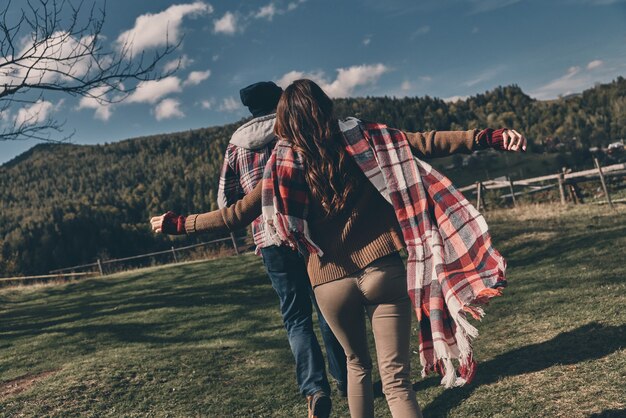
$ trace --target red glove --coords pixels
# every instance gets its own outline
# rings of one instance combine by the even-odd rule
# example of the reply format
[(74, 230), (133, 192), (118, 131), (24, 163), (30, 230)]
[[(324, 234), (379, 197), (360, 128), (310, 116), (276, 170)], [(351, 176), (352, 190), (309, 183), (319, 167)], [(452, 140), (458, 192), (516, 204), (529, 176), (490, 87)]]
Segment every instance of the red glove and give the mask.
[(481, 131), (478, 135), (478, 143), (484, 148), (492, 148), (496, 150), (505, 150), (504, 145), (503, 133), (507, 129), (498, 129), (496, 130), (489, 128)]
[(161, 229), (163, 234), (174, 235), (185, 235), (186, 233), (185, 224), (186, 216), (178, 215), (171, 211), (168, 211), (164, 216), (162, 225)]

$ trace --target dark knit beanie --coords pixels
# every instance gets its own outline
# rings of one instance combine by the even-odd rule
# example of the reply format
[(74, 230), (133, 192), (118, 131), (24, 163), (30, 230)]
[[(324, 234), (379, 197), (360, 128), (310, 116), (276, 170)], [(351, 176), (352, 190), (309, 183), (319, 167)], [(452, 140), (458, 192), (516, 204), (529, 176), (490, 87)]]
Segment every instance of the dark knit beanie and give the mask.
[(243, 105), (247, 106), (252, 115), (255, 117), (263, 116), (274, 112), (281, 96), (283, 90), (273, 82), (259, 82), (248, 86), (240, 90), (240, 95)]

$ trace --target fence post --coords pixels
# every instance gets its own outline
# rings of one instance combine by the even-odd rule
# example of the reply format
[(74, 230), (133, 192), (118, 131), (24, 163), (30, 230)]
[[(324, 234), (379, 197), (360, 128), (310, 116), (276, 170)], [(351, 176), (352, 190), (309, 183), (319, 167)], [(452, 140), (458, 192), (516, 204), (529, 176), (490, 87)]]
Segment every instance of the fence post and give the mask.
[(598, 159), (594, 157), (594, 162), (598, 171), (601, 181), (602, 186), (604, 191), (604, 193), (611, 208), (611, 209), (615, 210), (615, 208), (610, 197), (610, 195), (607, 188), (602, 170), (600, 165)]
[(560, 197), (561, 204), (564, 205), (566, 204), (565, 194), (564, 187), (564, 173), (560, 172), (559, 174), (558, 172), (558, 182)]
[(476, 182), (476, 186), (477, 188), (476, 192), (477, 194), (477, 198), (476, 209), (479, 210), (480, 210), (481, 206), (480, 206), (482, 198), (481, 193), (482, 187), (482, 183), (480, 182)]
[(571, 193), (574, 199), (575, 204), (580, 204), (584, 203), (582, 193), (576, 182), (574, 180), (570, 180), (569, 184), (570, 190)]
[(99, 270), (101, 276), (103, 276), (103, 271), (102, 264), (100, 259), (97, 259), (97, 263)]
[(232, 242), (236, 255), (240, 255), (239, 254), (238, 248), (236, 240), (234, 233), (231, 232), (230, 234)]
[(176, 255), (175, 250), (173, 246), (171, 246), (171, 249), (174, 261), (176, 264), (178, 261)]
[(515, 208), (516, 206), (516, 202), (513, 185), (513, 181), (510, 177), (508, 178), (509, 182), (509, 186), (511, 194), (513, 205)]

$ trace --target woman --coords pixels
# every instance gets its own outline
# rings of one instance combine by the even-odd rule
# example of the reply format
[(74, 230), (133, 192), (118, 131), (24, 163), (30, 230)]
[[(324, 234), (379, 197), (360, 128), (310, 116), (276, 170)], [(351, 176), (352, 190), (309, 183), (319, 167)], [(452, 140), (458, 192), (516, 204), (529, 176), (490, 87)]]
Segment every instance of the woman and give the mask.
[[(525, 138), (514, 131), (498, 130), (412, 134), (352, 119), (339, 122), (334, 115), (332, 100), (311, 80), (298, 80), (286, 88), (278, 104), (275, 132), (280, 139), (267, 166), (261, 186), (236, 204), (219, 212), (189, 216), (184, 221), (186, 233), (237, 229), (257, 217), (261, 209), (272, 240), (298, 249), (306, 258), (308, 271), (320, 309), (346, 352), (348, 360), (348, 402), (352, 417), (373, 417), (371, 374), (372, 364), (367, 345), (364, 309), (371, 320), (383, 390), (393, 417), (417, 417), (421, 415), (410, 380), (410, 359), (411, 307), (415, 308), (420, 322), (420, 356), (426, 372), (440, 366), (446, 386), (458, 385), (471, 378), (473, 362), (468, 338), (475, 335), (475, 329), (465, 320), (464, 312), (480, 315), (480, 310), (471, 306), (499, 293), (490, 287), (503, 281), (504, 261), (492, 247), (482, 218), (451, 186), (448, 180), (411, 155), (439, 156), (491, 146), (498, 149), (525, 150)], [(170, 231), (176, 216), (166, 214), (151, 219), (155, 232)], [(409, 252), (408, 274), (397, 251), (406, 247)], [(452, 357), (460, 360), (462, 376), (457, 377), (451, 362)]]

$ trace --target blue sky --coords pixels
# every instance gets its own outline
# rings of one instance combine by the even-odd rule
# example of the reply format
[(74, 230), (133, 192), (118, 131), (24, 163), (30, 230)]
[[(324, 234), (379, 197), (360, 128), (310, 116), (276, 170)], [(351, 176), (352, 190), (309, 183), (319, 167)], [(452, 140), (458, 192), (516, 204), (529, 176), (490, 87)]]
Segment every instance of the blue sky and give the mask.
[[(369, 96), (435, 96), (450, 100), (480, 93), (500, 85), (516, 84), (533, 97), (547, 99), (584, 90), (599, 82), (607, 82), (626, 73), (626, 0), (441, 0), (437, 1), (371, 0), (324, 0), (172, 1), (158, 0), (144, 1), (108, 0), (104, 30), (106, 46), (112, 48), (126, 36), (132, 37), (138, 50), (152, 51), (162, 45), (165, 32), (173, 40), (182, 39), (181, 47), (166, 61), (181, 60), (181, 67), (173, 76), (159, 82), (143, 84), (123, 103), (108, 107), (78, 98), (51, 95), (44, 98), (48, 115), (65, 121), (65, 131), (76, 131), (72, 141), (81, 144), (103, 143), (139, 136), (184, 130), (235, 122), (246, 116), (248, 111), (239, 103), (238, 89), (257, 81), (270, 79), (283, 84), (300, 77), (314, 78), (334, 97)], [(0, 142), (0, 163), (5, 162), (34, 145), (34, 141)], [(4, 119), (19, 117), (20, 109), (14, 106)]]

